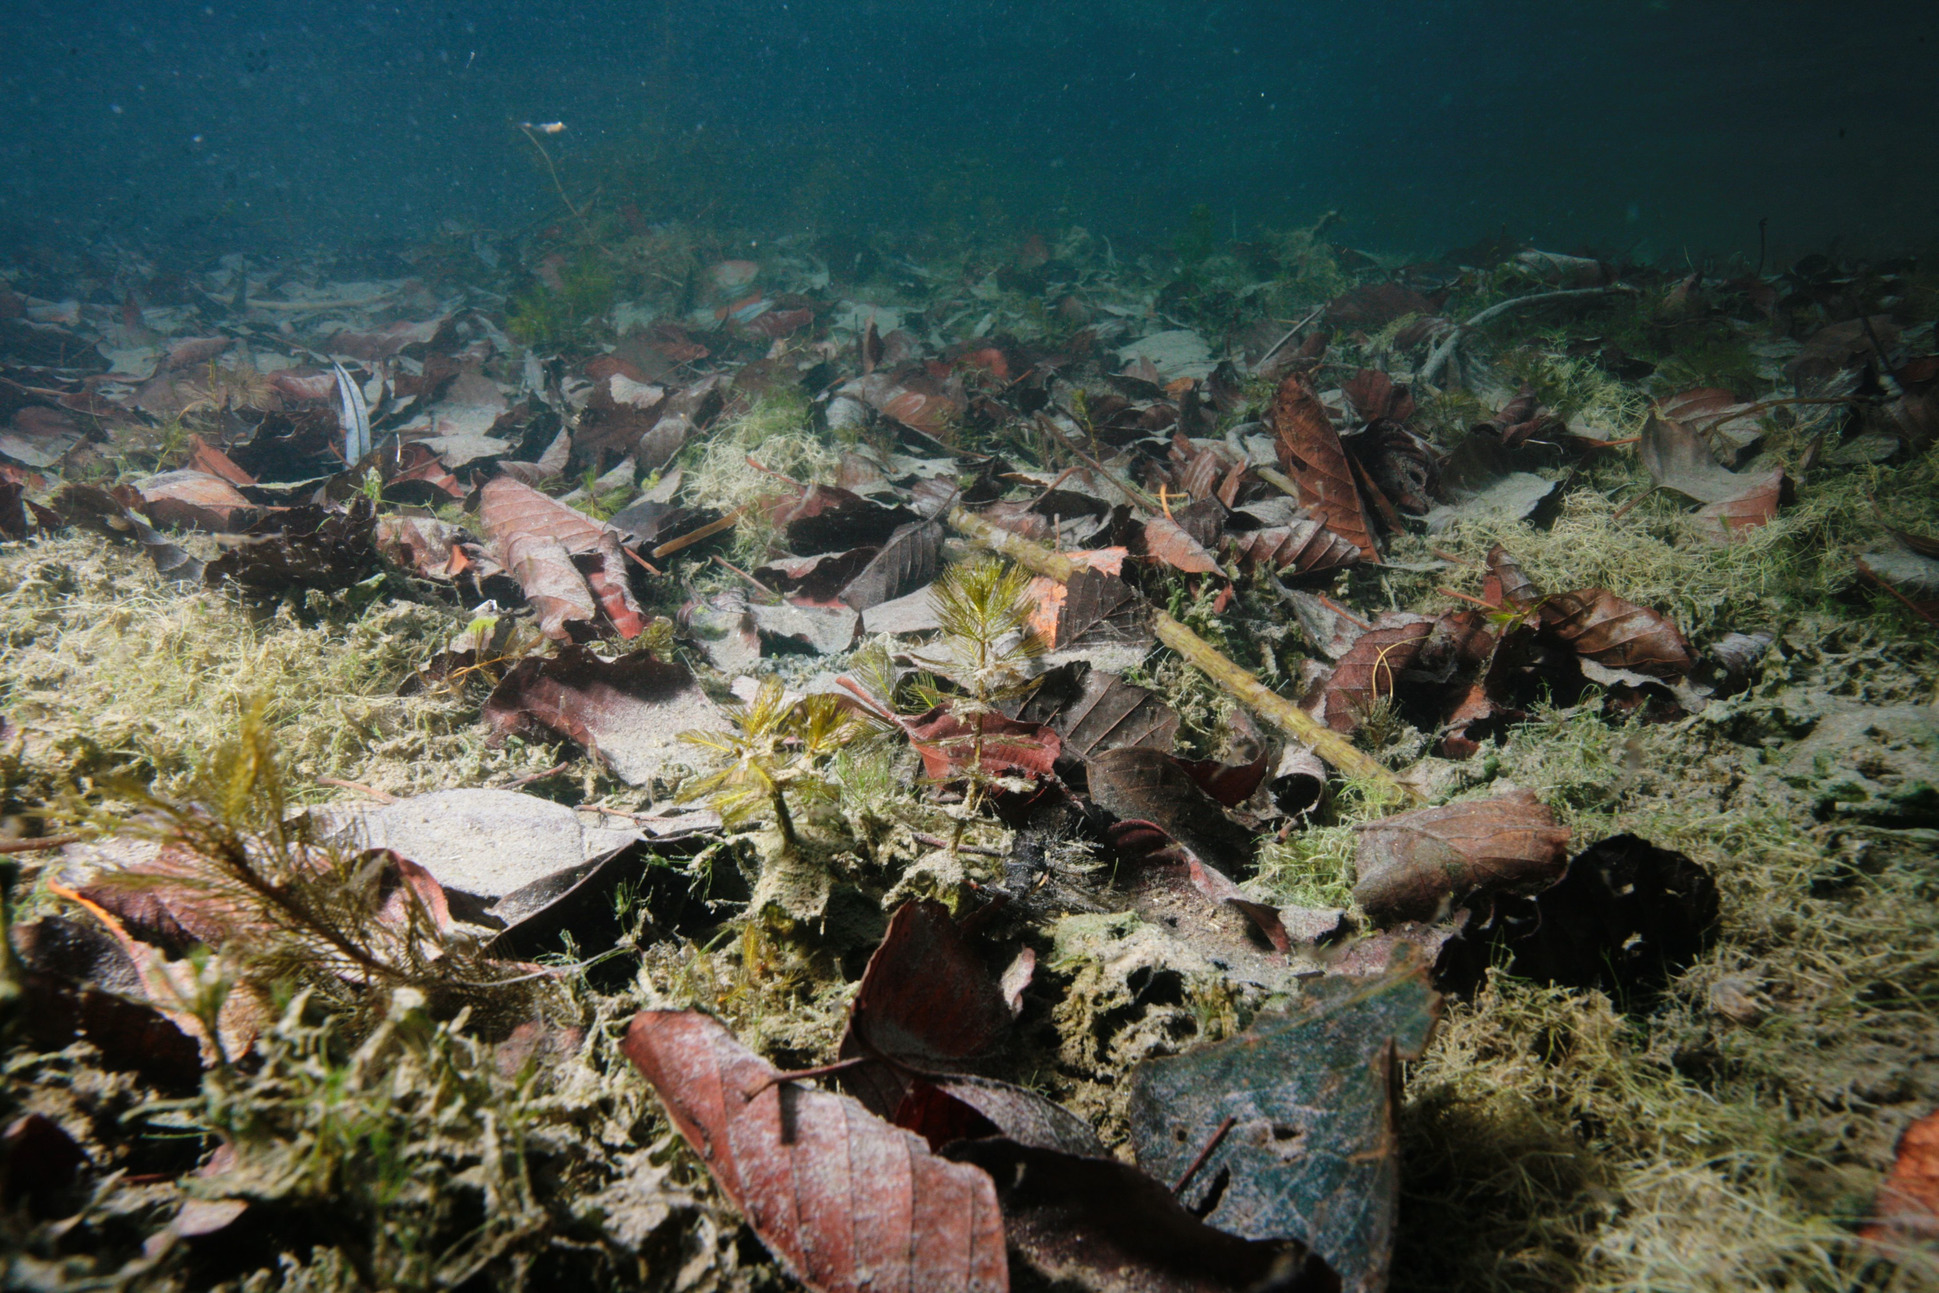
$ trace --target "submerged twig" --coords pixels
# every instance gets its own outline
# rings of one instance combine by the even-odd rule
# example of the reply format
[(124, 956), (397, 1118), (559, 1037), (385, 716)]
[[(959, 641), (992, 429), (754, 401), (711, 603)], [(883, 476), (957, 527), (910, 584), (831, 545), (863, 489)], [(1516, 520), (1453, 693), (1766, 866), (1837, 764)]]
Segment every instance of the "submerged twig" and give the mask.
[[(1278, 695), (1161, 608), (1149, 608), (1155, 637), (1246, 705), (1314, 751), (1316, 755), (1344, 773), (1377, 783), (1410, 800), (1419, 800), (1419, 793), (1399, 780), (1385, 766), (1295, 704)], [(1078, 569), (1071, 559), (984, 520), (958, 506), (945, 513), (948, 524), (974, 541), (1045, 577), (1066, 583)]]
[(1603, 287), (1549, 291), (1513, 298), (1482, 310), (1464, 322), (1453, 327), (1443, 341), (1437, 345), (1414, 375), (1413, 384), (1417, 386), (1430, 382), (1452, 357), (1459, 343), (1468, 331), (1519, 307), (1557, 300), (1607, 295), (1617, 293), (1633, 293), (1638, 290), (1625, 284), (1613, 284)]

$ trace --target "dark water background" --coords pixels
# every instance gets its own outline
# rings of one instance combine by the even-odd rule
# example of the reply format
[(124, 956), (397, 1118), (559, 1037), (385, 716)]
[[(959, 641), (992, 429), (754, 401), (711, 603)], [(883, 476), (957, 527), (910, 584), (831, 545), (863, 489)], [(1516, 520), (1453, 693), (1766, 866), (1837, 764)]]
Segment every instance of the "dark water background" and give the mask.
[(632, 205), (646, 219), (687, 217), (772, 231), (890, 226), (1004, 232), (1079, 223), (1131, 242), (1169, 239), (1195, 202), (1210, 205), (1221, 235), (1298, 224), (1338, 207), (1343, 238), (1366, 247), (1427, 253), (1491, 236), (1648, 257), (1755, 252), (1757, 220), (1768, 216), (1774, 249), (1919, 250), (1939, 229), (1934, 61), (1939, 3), (1446, 2), (1276, 3), (1163, 0), (644, 0), (547, 5), (499, 0), (374, 4), (0, 0), (0, 227), (217, 247), (410, 238), (452, 219), (508, 232), (559, 209), (536, 156), (513, 122), (565, 120), (569, 130), (549, 138), (569, 189)]

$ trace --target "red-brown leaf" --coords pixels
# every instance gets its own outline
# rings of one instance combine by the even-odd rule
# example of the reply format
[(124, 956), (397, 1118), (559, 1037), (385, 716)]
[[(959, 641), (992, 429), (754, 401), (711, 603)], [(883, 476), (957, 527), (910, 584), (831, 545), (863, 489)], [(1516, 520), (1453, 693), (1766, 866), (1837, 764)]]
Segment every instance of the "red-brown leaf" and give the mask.
[(778, 1080), (778, 1070), (740, 1044), (720, 1023), (695, 1011), (645, 1011), (635, 1016), (622, 1049), (654, 1086), (674, 1124), (766, 1245), (798, 1279), (825, 1293), (882, 1293), (886, 1290), (965, 1290), (998, 1293), (1008, 1288), (1008, 1263), (994, 1185), (985, 1171), (935, 1157), (921, 1138), (876, 1119), (852, 1099)]
[(1325, 410), (1305, 379), (1295, 372), (1281, 383), (1273, 401), (1272, 419), (1278, 459), (1284, 472), (1293, 479), (1302, 508), (1330, 529), (1359, 548), (1366, 559), (1378, 560), (1378, 549), (1342, 443)]
[(1541, 603), (1541, 615), (1544, 626), (1567, 642), (1581, 655), (1609, 668), (1624, 669), (1656, 677), (1676, 677), (1689, 672), (1695, 661), (1688, 643), (1668, 617), (1629, 602), (1602, 588), (1591, 588), (1550, 596)]
[(977, 733), (981, 733), (981, 768), (986, 775), (1014, 773), (1041, 777), (1049, 774), (1061, 750), (1061, 739), (1053, 729), (1039, 724), (1019, 722), (994, 713), (980, 715), (967, 722), (950, 712), (946, 706), (939, 706), (917, 717), (900, 720), (923, 761), (926, 775), (937, 782), (964, 776), (977, 753)]
[(1435, 920), (1449, 907), (1471, 895), (1503, 892), (1534, 893), (1554, 882), (1565, 868), (1568, 829), (1557, 824), (1550, 810), (1529, 790), (1517, 790), (1493, 799), (1467, 801), (1400, 814), (1361, 827), (1355, 862), (1359, 878), (1353, 896), (1374, 920), (1384, 924), (1405, 920)]
[(1328, 726), (1337, 732), (1352, 733), (1380, 701), (1395, 696), (1397, 676), (1413, 664), (1434, 628), (1434, 621), (1419, 617), (1412, 622), (1378, 626), (1360, 636), (1337, 664), (1324, 689), (1324, 717)]
[[(569, 639), (568, 622), (593, 620), (601, 608), (624, 640), (638, 636), (644, 629), (643, 613), (631, 593), (617, 531), (512, 478), (500, 477), (485, 484), (480, 496), (480, 520), (539, 616), (541, 630), (555, 639)], [(573, 556), (589, 557), (594, 568), (582, 577)]]
[(1184, 572), (1201, 574), (1218, 572), (1219, 567), (1211, 554), (1168, 516), (1151, 517), (1144, 522), (1143, 535), (1146, 554)]
[(1880, 1243), (1911, 1245), (1939, 1243), (1939, 1112), (1929, 1114), (1907, 1126), (1898, 1143), (1894, 1165), (1882, 1186), (1873, 1212), (1877, 1219), (1859, 1232), (1863, 1238)]
[(260, 515), (261, 510), (227, 481), (216, 475), (196, 470), (176, 470), (151, 478), (140, 485), (141, 509), (154, 523), (219, 532), (234, 532), (245, 528)]
[(1227, 536), (1238, 552), (1243, 566), (1250, 570), (1263, 566), (1304, 576), (1324, 575), (1363, 559), (1361, 549), (1313, 518), (1297, 518), (1288, 526), (1273, 526), (1249, 532), (1233, 533)]

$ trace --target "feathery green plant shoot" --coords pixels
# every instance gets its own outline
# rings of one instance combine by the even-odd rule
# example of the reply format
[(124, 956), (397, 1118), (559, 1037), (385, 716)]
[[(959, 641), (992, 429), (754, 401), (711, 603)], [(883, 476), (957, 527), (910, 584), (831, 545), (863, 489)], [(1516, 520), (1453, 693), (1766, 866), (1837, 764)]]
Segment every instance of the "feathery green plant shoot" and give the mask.
[(680, 739), (728, 757), (729, 765), (682, 788), (683, 801), (708, 797), (728, 827), (743, 826), (771, 811), (785, 848), (793, 849), (797, 842), (794, 819), (787, 797), (790, 791), (803, 798), (832, 799), (837, 792), (822, 773), (822, 765), (864, 730), (860, 721), (833, 696), (821, 693), (790, 704), (778, 678), (764, 679), (755, 697), (732, 713), (733, 731), (683, 731)]

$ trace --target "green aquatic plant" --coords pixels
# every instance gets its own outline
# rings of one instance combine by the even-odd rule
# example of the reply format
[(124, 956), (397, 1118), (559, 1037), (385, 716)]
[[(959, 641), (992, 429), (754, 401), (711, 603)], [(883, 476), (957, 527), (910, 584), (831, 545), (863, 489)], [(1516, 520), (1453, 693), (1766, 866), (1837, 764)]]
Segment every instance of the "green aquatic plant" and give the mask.
[(784, 849), (793, 852), (799, 844), (795, 816), (788, 799), (829, 801), (837, 797), (837, 789), (825, 774), (825, 764), (864, 730), (861, 721), (832, 695), (819, 694), (791, 701), (779, 679), (766, 677), (753, 698), (731, 710), (732, 729), (722, 731), (686, 731), (680, 739), (727, 758), (727, 766), (684, 786), (680, 796), (685, 801), (707, 798), (730, 828), (744, 827), (766, 814), (772, 817)]

